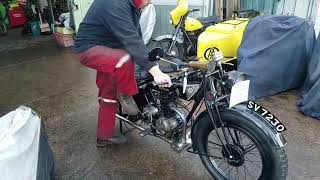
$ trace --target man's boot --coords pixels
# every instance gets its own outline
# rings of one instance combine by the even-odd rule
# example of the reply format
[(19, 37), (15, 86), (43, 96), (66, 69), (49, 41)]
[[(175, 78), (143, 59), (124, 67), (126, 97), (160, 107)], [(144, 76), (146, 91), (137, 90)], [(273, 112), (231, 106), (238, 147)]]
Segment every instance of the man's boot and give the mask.
[(139, 110), (137, 105), (132, 96), (131, 96), (118, 92), (117, 94), (119, 102), (120, 102), (121, 106), (124, 111), (124, 113), (128, 114), (129, 115), (135, 115), (139, 114)]

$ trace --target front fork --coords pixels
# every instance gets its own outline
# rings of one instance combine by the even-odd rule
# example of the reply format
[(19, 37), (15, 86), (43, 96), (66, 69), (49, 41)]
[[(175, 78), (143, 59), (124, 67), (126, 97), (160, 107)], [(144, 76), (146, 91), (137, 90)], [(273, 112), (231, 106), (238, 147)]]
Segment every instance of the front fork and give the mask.
[(176, 43), (178, 34), (181, 26), (182, 22), (180, 22), (175, 29), (173, 36), (172, 41), (169, 48), (168, 49), (166, 53), (168, 56), (172, 56), (171, 52), (172, 52), (173, 47), (175, 44)]
[[(219, 140), (224, 148), (227, 152), (230, 157), (232, 155), (230, 151), (227, 147), (230, 144), (227, 135), (228, 132), (224, 126), (224, 124), (220, 114), (218, 106), (216, 101), (217, 97), (216, 99), (217, 92), (215, 86), (215, 80), (211, 77), (210, 76), (207, 80), (207, 85), (209, 86), (204, 86), (209, 88), (209, 91), (207, 91), (205, 87), (204, 92), (204, 97), (205, 105), (207, 109), (208, 113), (214, 127), (215, 130), (216, 128), (216, 133)], [(222, 131), (223, 137), (220, 135), (218, 131), (218, 122), (220, 125), (220, 129), (221, 127)], [(214, 99), (208, 99), (209, 95), (208, 93), (210, 93), (212, 98)], [(225, 143), (222, 141), (224, 136)]]

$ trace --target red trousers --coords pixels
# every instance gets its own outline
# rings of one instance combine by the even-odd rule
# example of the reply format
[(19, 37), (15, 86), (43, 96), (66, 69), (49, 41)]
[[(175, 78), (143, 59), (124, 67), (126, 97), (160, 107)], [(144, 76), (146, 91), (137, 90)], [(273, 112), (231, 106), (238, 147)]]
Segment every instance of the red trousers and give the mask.
[(129, 55), (125, 50), (115, 49), (110, 48), (103, 46), (96, 46), (85, 51), (77, 54), (77, 59), (84, 65), (90, 68), (97, 70), (96, 84), (99, 89), (99, 106), (98, 123), (97, 128), (96, 135), (98, 139), (106, 139), (114, 136), (114, 132), (115, 120), (118, 107), (117, 100), (117, 91), (129, 95), (134, 95), (138, 92), (137, 85), (135, 78), (135, 65), (133, 61)]

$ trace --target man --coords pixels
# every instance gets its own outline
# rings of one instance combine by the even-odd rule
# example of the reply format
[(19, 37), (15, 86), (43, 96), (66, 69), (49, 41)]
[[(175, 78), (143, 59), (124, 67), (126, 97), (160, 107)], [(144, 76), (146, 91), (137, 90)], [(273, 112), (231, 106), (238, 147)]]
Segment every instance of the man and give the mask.
[(162, 72), (156, 64), (148, 61), (148, 50), (143, 41), (139, 23), (139, 9), (146, 7), (152, 1), (148, 0), (95, 0), (89, 9), (83, 21), (80, 25), (75, 41), (75, 48), (77, 55), (77, 59), (86, 66), (97, 70), (97, 74), (96, 83), (99, 89), (99, 102), (100, 106), (99, 110), (97, 132), (97, 146), (106, 146), (109, 144), (124, 144), (127, 140), (123, 135), (115, 137), (113, 131), (115, 123), (115, 117), (117, 110), (117, 101), (119, 101), (123, 109), (130, 115), (134, 115), (139, 113), (137, 106), (131, 96), (137, 94), (137, 84), (134, 76), (135, 66), (134, 62), (138, 64), (143, 70), (148, 71), (153, 77), (156, 84), (169, 87), (172, 83), (170, 77)]

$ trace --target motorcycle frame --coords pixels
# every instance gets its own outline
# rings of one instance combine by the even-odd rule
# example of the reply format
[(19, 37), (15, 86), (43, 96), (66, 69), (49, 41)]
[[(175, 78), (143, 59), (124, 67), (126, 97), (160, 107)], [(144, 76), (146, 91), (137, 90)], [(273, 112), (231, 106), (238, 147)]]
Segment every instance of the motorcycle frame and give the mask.
[[(219, 112), (219, 108), (217, 104), (217, 102), (221, 101), (221, 100), (226, 98), (230, 96), (224, 96), (218, 99), (214, 98), (213, 101), (207, 101), (205, 97), (206, 92), (209, 92), (206, 90), (208, 83), (211, 85), (210, 90), (214, 90), (213, 81), (220, 81), (220, 80), (213, 77), (214, 75), (219, 74), (221, 77), (221, 71), (220, 69), (211, 73), (207, 73), (203, 71), (201, 71), (202, 75), (202, 79), (200, 82), (200, 88), (197, 93), (193, 96), (194, 103), (185, 120), (183, 129), (183, 133), (182, 142), (185, 145), (183, 149), (189, 145), (191, 146), (187, 151), (191, 153), (199, 154), (199, 153), (192, 151), (188, 150), (192, 147), (193, 147), (193, 143), (188, 144), (186, 141), (187, 137), (186, 132), (187, 129), (191, 129), (191, 134), (193, 133), (192, 131), (194, 128), (195, 123), (195, 119), (193, 119), (194, 114), (197, 109), (202, 107), (198, 106), (204, 101), (206, 105), (206, 108), (210, 116), (210, 118), (215, 128), (219, 127), (218, 126), (218, 123), (222, 125), (221, 128), (223, 128), (223, 134), (225, 138), (226, 136), (226, 132), (224, 129), (221, 117)], [(140, 126), (121, 116), (117, 114), (116, 116), (123, 122), (128, 124), (139, 130), (144, 131), (145, 129)], [(150, 135), (161, 139), (168, 143), (173, 143), (173, 142), (169, 140), (162, 137), (162, 136), (152, 133), (148, 134)], [(148, 84), (152, 83), (152, 80), (145, 80), (147, 81), (142, 81), (138, 83), (138, 86), (144, 86)], [(220, 140), (224, 147), (228, 144), (226, 144), (224, 144), (221, 138), (222, 137), (218, 135)], [(206, 153), (206, 156), (213, 157), (215, 157), (211, 155), (207, 155)], [(228, 139), (226, 137), (225, 139), (227, 143), (228, 143)], [(191, 121), (191, 125), (189, 127), (188, 125)]]
[[(186, 47), (186, 42), (184, 41), (188, 40), (188, 41), (193, 48), (196, 48), (194, 44), (190, 39), (190, 38), (187, 33), (182, 27), (184, 27), (186, 18), (188, 17), (189, 13), (189, 12), (181, 18), (178, 24), (175, 28), (173, 32), (172, 42), (171, 43), (168, 49), (167, 50), (166, 54), (169, 56), (173, 56), (171, 54), (171, 52), (173, 48), (173, 47), (177, 41), (178, 35), (180, 30), (182, 31), (183, 35), (183, 46)], [(184, 55), (186, 55), (186, 52), (184, 52)]]

